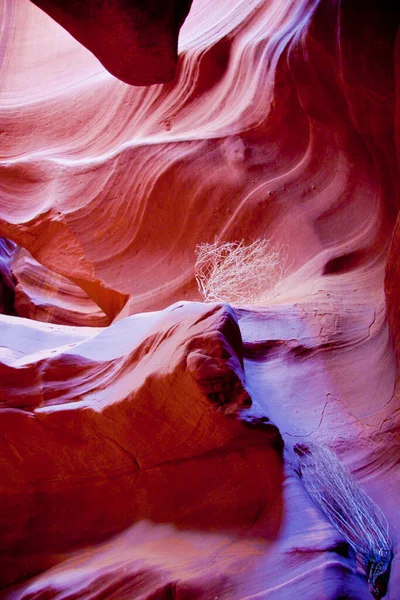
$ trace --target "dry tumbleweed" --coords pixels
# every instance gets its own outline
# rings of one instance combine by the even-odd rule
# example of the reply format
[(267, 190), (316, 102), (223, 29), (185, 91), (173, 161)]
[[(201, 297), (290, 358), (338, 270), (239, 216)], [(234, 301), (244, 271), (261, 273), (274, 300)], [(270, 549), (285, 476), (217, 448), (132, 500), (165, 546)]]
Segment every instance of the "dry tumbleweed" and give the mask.
[(286, 248), (272, 245), (269, 240), (258, 239), (247, 246), (243, 240), (239, 242), (218, 242), (201, 244), (196, 248), (197, 258), (195, 269), (195, 275), (198, 287), (206, 302), (218, 302), (256, 304), (262, 303), (273, 297), (277, 285), (283, 277), (285, 271), (287, 255)]

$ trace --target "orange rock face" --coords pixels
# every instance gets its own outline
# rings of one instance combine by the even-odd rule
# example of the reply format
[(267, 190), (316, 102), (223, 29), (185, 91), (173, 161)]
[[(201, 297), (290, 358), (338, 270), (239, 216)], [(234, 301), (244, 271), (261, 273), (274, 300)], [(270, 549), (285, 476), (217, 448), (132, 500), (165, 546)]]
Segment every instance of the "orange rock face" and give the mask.
[[(397, 551), (400, 472), (398, 467), (400, 243), (398, 215), (399, 183), (399, 12), (369, 1), (357, 7), (352, 2), (257, 0), (196, 0), (180, 31), (175, 75), (177, 36), (190, 4), (102, 2), (72, 3), (37, 2), (49, 15), (27, 0), (5, 0), (0, 8), (0, 250), (0, 576), (2, 600), (83, 599), (278, 600), (371, 599), (365, 574), (342, 536), (308, 499), (293, 462), (292, 445), (309, 440), (332, 447), (387, 516), (395, 550), (386, 599), (397, 600), (400, 581)], [(231, 306), (229, 291), (219, 304), (202, 303), (194, 276), (197, 245), (218, 241), (250, 243), (258, 239), (270, 239), (274, 276), (257, 286), (262, 300)], [(243, 276), (232, 271), (230, 284), (240, 290)], [(286, 264), (274, 265), (272, 256), (284, 259)]]

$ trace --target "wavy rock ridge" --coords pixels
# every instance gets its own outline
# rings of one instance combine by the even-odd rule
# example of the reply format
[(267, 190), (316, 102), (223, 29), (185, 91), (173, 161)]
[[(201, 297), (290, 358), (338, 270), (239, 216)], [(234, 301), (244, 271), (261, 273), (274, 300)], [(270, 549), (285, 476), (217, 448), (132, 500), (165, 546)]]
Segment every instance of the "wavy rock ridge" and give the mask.
[[(308, 500), (292, 463), (291, 446), (307, 439), (332, 446), (387, 517), (393, 540), (398, 532), (397, 499), (399, 490), (398, 443), (399, 253), (398, 203), (399, 199), (399, 11), (367, 2), (361, 5), (314, 0), (286, 2), (195, 0), (180, 33), (176, 76), (171, 82), (140, 89), (117, 80), (77, 41), (28, 0), (6, 0), (0, 9), (4, 25), (0, 30), (0, 171), (1, 377), (0, 415), (2, 528), (1, 597), (9, 599), (91, 598), (270, 599), (371, 598), (365, 576), (342, 537)], [(198, 243), (243, 240), (246, 244), (260, 237), (286, 249), (287, 268), (273, 300), (262, 306), (201, 305), (193, 273)], [(400, 583), (396, 545), (387, 598), (396, 600)]]

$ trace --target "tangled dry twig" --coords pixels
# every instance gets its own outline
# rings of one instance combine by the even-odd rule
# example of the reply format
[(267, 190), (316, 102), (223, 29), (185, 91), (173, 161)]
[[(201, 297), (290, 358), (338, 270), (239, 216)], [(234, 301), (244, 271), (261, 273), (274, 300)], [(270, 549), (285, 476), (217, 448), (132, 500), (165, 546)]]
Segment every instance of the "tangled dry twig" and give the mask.
[(226, 302), (234, 304), (260, 304), (274, 296), (277, 285), (283, 277), (286, 268), (287, 254), (286, 248), (272, 245), (270, 241), (265, 239), (257, 239), (253, 243), (246, 245), (244, 241), (204, 243), (196, 247), (197, 259), (195, 267), (195, 275), (199, 290), (206, 302)]

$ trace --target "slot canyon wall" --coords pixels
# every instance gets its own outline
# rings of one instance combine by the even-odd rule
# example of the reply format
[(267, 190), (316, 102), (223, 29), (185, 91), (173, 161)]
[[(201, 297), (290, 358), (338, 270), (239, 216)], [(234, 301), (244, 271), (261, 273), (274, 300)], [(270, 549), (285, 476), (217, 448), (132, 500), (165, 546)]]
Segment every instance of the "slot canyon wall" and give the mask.
[[(397, 600), (400, 594), (400, 567), (398, 559), (400, 472), (398, 361), (400, 354), (400, 219), (399, 215), (400, 71), (399, 10), (371, 0), (357, 6), (349, 0), (201, 0), (161, 3), (104, 3), (71, 3), (71, 15), (49, 0), (3, 0), (0, 10), (0, 594), (2, 600), (102, 599), (151, 600), (320, 600), (373, 598), (365, 572), (350, 546), (307, 496), (295, 465), (293, 444), (311, 442), (332, 447), (386, 516), (393, 545), (393, 559), (386, 599)], [(195, 279), (196, 248), (204, 243), (241, 241), (247, 244), (265, 237), (282, 255), (281, 275), (273, 290), (267, 277), (258, 303), (203, 303)]]

